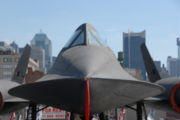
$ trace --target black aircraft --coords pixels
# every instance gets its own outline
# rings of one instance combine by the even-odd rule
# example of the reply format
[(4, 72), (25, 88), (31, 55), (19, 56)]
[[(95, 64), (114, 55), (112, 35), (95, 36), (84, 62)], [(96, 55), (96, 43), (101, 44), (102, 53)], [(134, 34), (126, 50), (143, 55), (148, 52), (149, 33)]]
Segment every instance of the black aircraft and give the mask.
[(127, 73), (119, 64), (115, 56), (110, 48), (103, 44), (96, 30), (91, 25), (87, 24), (83, 24), (78, 27), (69, 41), (60, 52), (53, 66), (49, 72), (43, 77), (36, 82), (19, 86), (14, 88), (9, 91), (10, 94), (21, 98), (27, 99), (36, 103), (44, 104), (62, 109), (74, 113), (81, 114), (85, 115), (86, 120), (89, 120), (89, 116), (96, 113), (100, 113), (113, 108), (117, 108), (126, 106), (130, 106), (149, 97), (156, 96), (164, 92), (164, 88), (159, 85), (136, 79)]

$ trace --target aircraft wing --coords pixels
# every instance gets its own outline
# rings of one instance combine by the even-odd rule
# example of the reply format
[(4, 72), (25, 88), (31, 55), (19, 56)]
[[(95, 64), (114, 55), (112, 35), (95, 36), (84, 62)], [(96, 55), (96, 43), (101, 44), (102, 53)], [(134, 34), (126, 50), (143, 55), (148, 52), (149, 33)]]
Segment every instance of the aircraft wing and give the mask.
[[(69, 111), (73, 111), (76, 113), (83, 113), (85, 106), (84, 108), (85, 102), (85, 82), (84, 78), (72, 78), (64, 77), (57, 75), (50, 74), (43, 77), (37, 82), (16, 87), (10, 90), (9, 93), (12, 95), (33, 101), (37, 102), (38, 103), (56, 107)], [(148, 97), (155, 96), (161, 94), (164, 90), (161, 86), (151, 83), (143, 81), (134, 80), (130, 80), (99, 78), (89, 78), (91, 102), (91, 113), (98, 113), (112, 108), (125, 106), (126, 105), (131, 104)]]

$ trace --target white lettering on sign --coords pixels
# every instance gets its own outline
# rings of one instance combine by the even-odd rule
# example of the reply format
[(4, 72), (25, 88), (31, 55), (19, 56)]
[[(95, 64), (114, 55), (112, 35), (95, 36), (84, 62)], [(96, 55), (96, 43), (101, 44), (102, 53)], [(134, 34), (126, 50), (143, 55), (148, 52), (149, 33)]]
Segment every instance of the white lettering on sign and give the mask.
[(65, 119), (66, 113), (64, 110), (59, 110), (61, 109), (50, 107), (47, 108), (43, 110), (42, 111), (42, 118), (40, 119)]

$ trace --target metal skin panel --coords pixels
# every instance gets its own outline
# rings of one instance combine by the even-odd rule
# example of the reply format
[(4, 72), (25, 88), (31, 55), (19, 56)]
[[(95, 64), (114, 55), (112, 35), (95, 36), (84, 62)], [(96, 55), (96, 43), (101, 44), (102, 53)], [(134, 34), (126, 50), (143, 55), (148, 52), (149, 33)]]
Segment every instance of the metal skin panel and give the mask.
[(93, 78), (90, 80), (91, 100), (91, 109), (95, 111), (92, 111), (95, 113), (99, 113), (105, 111), (103, 110), (108, 110), (114, 108), (124, 107), (125, 105), (129, 105), (141, 100), (142, 100), (148, 96), (153, 96), (159, 92), (159, 93), (162, 92), (162, 89), (159, 89), (159, 86), (155, 86), (152, 84), (147, 83), (145, 82), (128, 80), (112, 79)]
[(35, 102), (52, 106), (76, 113), (83, 114), (85, 110), (85, 81), (88, 77), (90, 84), (90, 110), (91, 114), (95, 113), (99, 113), (109, 109), (119, 107), (130, 104), (134, 103), (147, 97), (154, 96), (159, 94), (163, 92), (163, 88), (155, 84), (135, 79), (131, 76), (125, 71), (120, 66), (111, 50), (107, 47), (94, 45), (82, 46), (76, 46), (68, 49), (60, 53), (54, 65), (47, 75), (38, 80), (37, 82), (16, 87), (10, 90), (9, 93), (16, 96), (30, 100)]
[(59, 108), (69, 111), (79, 112), (82, 113), (84, 109), (85, 93), (85, 81), (81, 79), (57, 79), (53, 80), (34, 83), (28, 85), (23, 85), (20, 87), (18, 87), (16, 91), (10, 91), (10, 93), (14, 93), (18, 96), (23, 96), (23, 98), (25, 98), (35, 102), (38, 103), (44, 104)]
[(77, 77), (94, 77), (99, 78), (97, 77), (105, 78), (109, 78), (120, 79), (118, 78), (124, 79), (137, 80), (134, 78), (121, 68), (115, 56), (112, 51), (107, 47), (94, 45), (90, 45), (84, 46), (86, 45), (82, 46), (77, 46), (70, 48), (63, 52), (59, 54), (59, 55), (53, 67), (49, 72), (49, 74), (56, 74), (64, 76)]
[[(65, 110), (74, 112), (75, 113), (84, 113), (85, 107), (85, 83), (84, 79), (53, 79), (55, 80), (43, 81), (39, 82), (25, 85), (16, 88), (16, 91), (11, 91), (10, 90), (11, 94), (15, 94), (24, 98), (29, 99), (38, 103), (44, 104), (60, 108)], [(112, 108), (121, 107), (128, 104), (131, 104), (144, 98), (148, 96), (154, 96), (154, 94), (160, 93), (162, 89), (159, 89), (159, 86), (155, 86), (155, 85), (144, 82), (139, 81), (123, 80), (103, 79), (101, 78), (89, 78), (90, 86), (90, 100), (91, 102), (90, 107), (91, 113), (99, 113)], [(134, 89), (133, 90), (133, 91), (129, 89), (130, 88)]]

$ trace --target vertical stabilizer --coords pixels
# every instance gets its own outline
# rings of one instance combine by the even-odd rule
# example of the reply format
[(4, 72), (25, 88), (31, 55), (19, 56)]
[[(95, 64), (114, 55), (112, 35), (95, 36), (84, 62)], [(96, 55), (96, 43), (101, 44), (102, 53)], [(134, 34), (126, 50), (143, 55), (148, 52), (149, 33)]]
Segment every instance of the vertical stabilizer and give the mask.
[(146, 70), (148, 74), (149, 81), (154, 82), (155, 82), (161, 79), (160, 75), (159, 74), (158, 70), (157, 70), (153, 60), (152, 59), (147, 48), (145, 44), (143, 43), (141, 46), (141, 51), (143, 58)]
[(28, 66), (29, 60), (31, 49), (32, 48), (28, 45), (26, 45), (22, 54), (15, 69), (14, 74), (12, 78), (12, 81), (18, 82), (18, 83), (22, 84), (25, 76), (26, 75), (26, 71)]

